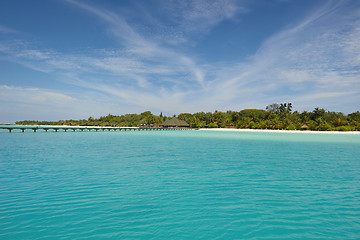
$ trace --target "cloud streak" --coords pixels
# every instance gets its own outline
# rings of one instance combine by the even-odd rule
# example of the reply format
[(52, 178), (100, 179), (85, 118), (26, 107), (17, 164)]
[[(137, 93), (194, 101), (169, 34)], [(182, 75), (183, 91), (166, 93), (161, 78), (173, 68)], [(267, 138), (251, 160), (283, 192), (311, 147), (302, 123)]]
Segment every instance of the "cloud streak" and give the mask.
[[(168, 13), (167, 17), (159, 19), (149, 13), (147, 9), (138, 8), (144, 12), (143, 18), (148, 20), (148, 27), (155, 30), (155, 35), (164, 30), (164, 37), (153, 36), (128, 16), (80, 1), (68, 0), (68, 4), (95, 18), (100, 19), (120, 46), (109, 49), (98, 49), (70, 54), (50, 49), (43, 49), (25, 41), (0, 41), (0, 57), (9, 61), (21, 64), (29, 68), (49, 75), (53, 79), (66, 85), (80, 87), (85, 91), (81, 96), (85, 99), (87, 93), (96, 95), (98, 102), (115, 101), (120, 103), (111, 105), (118, 107), (120, 113), (149, 110), (170, 113), (205, 111), (251, 108), (263, 108), (272, 102), (293, 101), (299, 110), (308, 110), (318, 106), (349, 112), (359, 108), (360, 97), (360, 27), (359, 4), (352, 1), (330, 1), (314, 10), (297, 23), (292, 23), (282, 30), (268, 37), (251, 57), (237, 61), (212, 62), (192, 52), (196, 46), (187, 39), (196, 33), (203, 37), (222, 21), (233, 19), (246, 12), (248, 8), (235, 1), (169, 1), (157, 11)], [(39, 99), (28, 98), (29, 102), (39, 105), (41, 99), (55, 99), (57, 95), (41, 94), (54, 92), (48, 89), (32, 90), (24, 87), (22, 91), (39, 95)], [(4, 87), (0, 89), (5, 94), (15, 93), (17, 89)], [(58, 93), (71, 98), (67, 100), (73, 103), (77, 97), (71, 93), (66, 94)], [(163, 21), (171, 18), (171, 24)], [(174, 29), (167, 31), (172, 23)], [(91, 101), (93, 105), (100, 106), (95, 101)], [(152, 26), (161, 23), (158, 27)]]

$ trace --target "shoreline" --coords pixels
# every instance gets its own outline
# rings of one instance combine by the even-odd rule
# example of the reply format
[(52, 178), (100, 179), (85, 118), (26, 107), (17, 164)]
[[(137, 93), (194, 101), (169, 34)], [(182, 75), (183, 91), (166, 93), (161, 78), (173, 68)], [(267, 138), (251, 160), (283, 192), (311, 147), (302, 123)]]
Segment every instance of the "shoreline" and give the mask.
[(360, 134), (360, 131), (320, 131), (300, 130), (281, 130), (261, 129), (245, 129), (225, 128), (201, 128), (198, 130), (203, 131), (215, 131), (234, 132), (258, 132), (277, 133), (296, 133), (315, 134), (352, 134), (357, 135), (355, 134)]
[[(316, 134), (349, 134), (356, 135), (360, 134), (360, 131), (322, 131), (300, 130), (284, 130), (262, 129), (247, 129), (225, 128), (188, 128), (192, 130), (209, 131), (235, 132), (252, 132), (275, 133), (293, 133)], [(101, 130), (109, 129), (107, 130), (114, 129), (120, 129), (118, 130), (125, 129), (146, 129), (146, 128), (134, 127), (121, 127), (99, 126), (82, 126), (60, 125), (15, 125), (11, 124), (9, 125), (0, 125), (0, 129), (10, 129), (8, 128), (17, 129), (65, 129), (63, 128), (72, 129), (91, 129)], [(161, 128), (148, 128), (149, 129), (163, 129)]]

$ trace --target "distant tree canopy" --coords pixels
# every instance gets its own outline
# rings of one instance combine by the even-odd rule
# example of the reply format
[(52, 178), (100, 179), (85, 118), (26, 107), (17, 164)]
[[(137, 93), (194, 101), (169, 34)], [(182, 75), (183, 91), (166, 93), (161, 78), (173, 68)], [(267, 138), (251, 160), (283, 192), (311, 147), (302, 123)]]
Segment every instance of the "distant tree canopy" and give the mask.
[[(187, 122), (191, 127), (198, 128), (238, 128), (261, 129), (278, 129), (291, 130), (302, 129), (305, 125), (307, 129), (321, 131), (360, 131), (360, 113), (359, 111), (346, 115), (340, 112), (335, 112), (327, 111), (322, 108), (316, 108), (311, 112), (304, 111), (300, 113), (297, 111), (292, 112), (292, 103), (275, 103), (267, 106), (266, 110), (256, 109), (246, 109), (239, 111), (229, 111), (223, 112), (219, 111), (211, 112), (183, 113), (179, 114), (178, 118)], [(173, 118), (165, 116), (161, 112), (159, 116), (153, 115), (149, 110), (140, 114), (127, 114), (119, 116), (110, 115), (102, 116), (98, 118), (90, 117), (88, 119), (76, 120), (44, 121), (19, 121), (15, 124), (26, 125), (69, 125), (92, 126), (115, 126), (119, 127), (156, 126), (168, 119)]]

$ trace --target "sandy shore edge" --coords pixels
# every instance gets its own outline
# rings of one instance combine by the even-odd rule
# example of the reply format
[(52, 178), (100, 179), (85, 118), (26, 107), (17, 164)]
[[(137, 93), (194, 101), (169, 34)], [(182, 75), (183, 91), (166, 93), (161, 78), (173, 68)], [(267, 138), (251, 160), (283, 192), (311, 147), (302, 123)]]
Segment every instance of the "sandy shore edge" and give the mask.
[(318, 134), (360, 134), (360, 131), (317, 131), (313, 131), (289, 130), (277, 130), (257, 129), (242, 129), (222, 128), (201, 128), (198, 130), (205, 131), (216, 131), (235, 132), (261, 132), (280, 133), (291, 133)]

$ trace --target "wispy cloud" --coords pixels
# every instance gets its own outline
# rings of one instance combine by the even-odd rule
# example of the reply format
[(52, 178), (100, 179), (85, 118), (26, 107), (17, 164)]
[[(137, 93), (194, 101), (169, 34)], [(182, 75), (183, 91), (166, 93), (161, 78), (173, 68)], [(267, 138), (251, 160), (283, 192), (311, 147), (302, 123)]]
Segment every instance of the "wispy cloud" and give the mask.
[(5, 26), (1, 25), (0, 26), (0, 33), (5, 34), (15, 34), (19, 32), (15, 30)]
[[(233, 97), (239, 89), (246, 88), (257, 97), (256, 106), (274, 101), (293, 101), (302, 107), (312, 108), (321, 102), (300, 102), (304, 99), (298, 96), (313, 94), (320, 97), (338, 99), (334, 107), (348, 104), (346, 99), (341, 99), (330, 93), (337, 92), (347, 93), (355, 100), (352, 104), (359, 108), (359, 98), (353, 98), (355, 89), (359, 94), (360, 88), (359, 79), (360, 75), (358, 62), (360, 38), (357, 38), (359, 31), (359, 17), (357, 10), (351, 11), (345, 2), (330, 2), (313, 12), (297, 24), (287, 28), (280, 32), (275, 34), (266, 40), (249, 62), (234, 67), (233, 78), (229, 78), (221, 83), (219, 87), (229, 85), (223, 92)], [(344, 18), (344, 7), (347, 14)], [(327, 101), (321, 101), (323, 105)]]
[(160, 6), (160, 11), (165, 14), (168, 20), (182, 36), (186, 37), (193, 34), (201, 34), (206, 33), (222, 21), (232, 19), (240, 12), (246, 12), (245, 4), (241, 4), (241, 1), (229, 0), (220, 0), (209, 1), (203, 0), (193, 1), (189, 0), (181, 1), (176, 1), (173, 0), (164, 2)]
[[(126, 56), (127, 59), (140, 61), (142, 66), (146, 65), (155, 70), (158, 69), (171, 71), (174, 79), (179, 77), (175, 75), (191, 75), (185, 79), (188, 85), (193, 80), (198, 86), (196, 87), (205, 87), (205, 73), (200, 64), (198, 64), (194, 57), (164, 45), (160, 42), (158, 37), (150, 36), (146, 31), (138, 32), (139, 26), (132, 26), (120, 15), (110, 11), (96, 7), (74, 0), (68, 0), (69, 3), (96, 16), (108, 24), (108, 29), (116, 39), (117, 38), (131, 56)], [(222, 21), (234, 17), (240, 10), (244, 12), (244, 7), (239, 6), (236, 1), (230, 0), (222, 1), (216, 1), (170, 1), (157, 3), (163, 18), (162, 21), (156, 20), (147, 12), (143, 15), (153, 21), (145, 21), (151, 25), (149, 27), (156, 33), (152, 35), (159, 36), (157, 29), (163, 30), (165, 21), (170, 20), (173, 31), (163, 31), (163, 35), (171, 34), (164, 38), (172, 42), (176, 40), (169, 40), (172, 36), (177, 39), (181, 35), (185, 37), (190, 34), (197, 34), (207, 31)], [(157, 9), (153, 8), (154, 12)], [(174, 34), (174, 31), (179, 33)]]
[(58, 91), (42, 88), (32, 88), (4, 85), (0, 85), (0, 121), (8, 121), (13, 122), (19, 120), (48, 120), (71, 119), (73, 118), (78, 119), (87, 118), (91, 115), (98, 118), (101, 115), (106, 115), (115, 109), (122, 108), (128, 112), (135, 112), (140, 110), (137, 108), (124, 107), (119, 103), (112, 101), (112, 97), (94, 91), (78, 92), (73, 91), (68, 94), (65, 94), (60, 91)]
[[(2, 57), (30, 68), (50, 75), (57, 81), (84, 89), (85, 93), (80, 96), (86, 99), (86, 94), (96, 97), (96, 101), (87, 98), (101, 113), (105, 110), (98, 105), (107, 102), (118, 102), (111, 106), (123, 113), (127, 111), (132, 112), (149, 109), (170, 113), (205, 111), (250, 108), (262, 108), (273, 102), (292, 101), (298, 109), (310, 109), (316, 106), (334, 106), (348, 111), (359, 109), (360, 97), (360, 23), (359, 6), (353, 1), (330, 1), (314, 10), (297, 23), (291, 23), (284, 29), (269, 36), (252, 56), (236, 61), (213, 62), (191, 53), (195, 46), (187, 40), (193, 35), (198, 34), (203, 37), (222, 21), (236, 18), (238, 14), (246, 11), (245, 5), (238, 1), (167, 1), (156, 10), (165, 14), (161, 19), (153, 15), (146, 9), (137, 8), (145, 13), (141, 17), (148, 19), (147, 26), (141, 26), (124, 14), (81, 1), (68, 0), (67, 3), (102, 22), (113, 39), (118, 42), (118, 46), (111, 49), (98, 49), (70, 54), (38, 47), (34, 44), (23, 41), (0, 41), (0, 51)], [(56, 99), (56, 95), (42, 94), (53, 91), (45, 89), (32, 90), (23, 88), (16, 93), (16, 88), (4, 88), (0, 90), (20, 96), (22, 90), (25, 97), (32, 91), (40, 96), (39, 100), (30, 98), (34, 104), (41, 104), (41, 99)], [(74, 105), (69, 109), (75, 109), (75, 103), (79, 98), (70, 93), (65, 95), (71, 98), (63, 101)], [(153, 35), (146, 29), (154, 29)], [(347, 108), (341, 107), (349, 105), (352, 101), (352, 106)], [(104, 108), (111, 113), (111, 107)], [(89, 109), (83, 104), (81, 109)], [(164, 33), (159, 38), (159, 32)]]
[[(4, 85), (0, 85), (0, 92), (1, 114), (0, 119), (2, 120), (13, 121), (17, 118), (19, 120), (18, 116), (24, 114), (31, 119), (45, 119), (49, 116), (59, 116), (65, 107), (71, 106), (75, 101), (71, 96), (65, 95), (61, 93), (37, 88), (27, 88), (10, 86)], [(16, 107), (14, 110), (14, 105)]]
[[(0, 96), (2, 101), (17, 102), (28, 102), (42, 104), (48, 104), (57, 103), (62, 104), (62, 103), (75, 100), (70, 96), (60, 93), (48, 91), (44, 91), (43, 89), (35, 88), (29, 88), (17, 87), (5, 85), (0, 85)], [(17, 97), (21, 95), (21, 99)]]
[(109, 30), (113, 33), (115, 37), (119, 38), (121, 40), (126, 41), (126, 44), (137, 47), (147, 48), (151, 48), (152, 44), (137, 33), (121, 16), (116, 14), (111, 11), (90, 5), (79, 1), (71, 0), (66, 0), (71, 4), (87, 12), (96, 16), (108, 24), (109, 24)]

